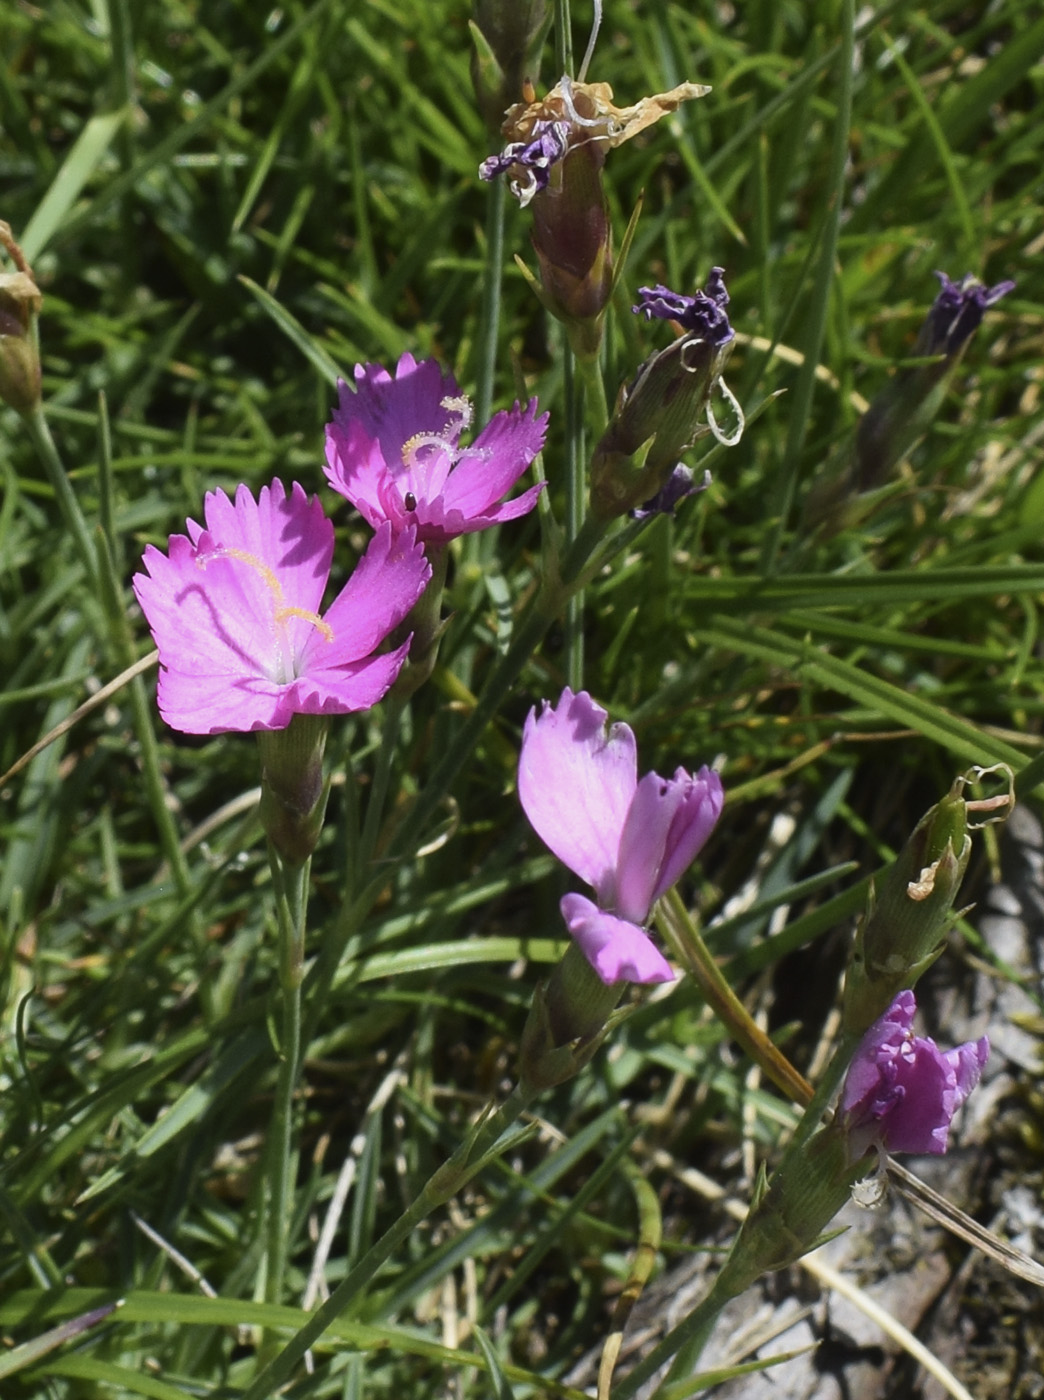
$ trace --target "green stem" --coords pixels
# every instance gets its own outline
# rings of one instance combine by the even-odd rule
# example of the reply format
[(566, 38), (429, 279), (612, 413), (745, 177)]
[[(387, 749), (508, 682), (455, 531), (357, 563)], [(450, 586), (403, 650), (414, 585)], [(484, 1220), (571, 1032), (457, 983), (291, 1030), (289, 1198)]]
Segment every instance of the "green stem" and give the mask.
[(712, 1288), (696, 1308), (678, 1323), (645, 1358), (624, 1378), (613, 1386), (612, 1400), (631, 1400), (641, 1386), (663, 1365), (684, 1348), (686, 1361), (693, 1366), (711, 1334), (721, 1312), (734, 1295), (730, 1290), (723, 1274), (719, 1274)]
[(486, 231), (486, 252), (483, 291), (482, 317), (479, 329), (479, 355), (475, 409), (475, 422), (479, 427), (488, 421), (491, 407), (496, 370), (499, 335), (503, 267), (504, 230), (506, 205), (506, 179), (496, 179), (489, 184)]
[(532, 1096), (517, 1086), (499, 1109), (479, 1121), (466, 1139), (432, 1176), (407, 1210), (355, 1265), (326, 1301), (294, 1335), (280, 1353), (269, 1363), (244, 1394), (241, 1400), (265, 1400), (288, 1380), (306, 1352), (370, 1282), (384, 1263), (431, 1212), (451, 1199), (485, 1165), (502, 1135), (524, 1112)]
[(656, 909), (657, 924), (675, 955), (696, 982), (708, 1003), (736, 1041), (773, 1082), (795, 1102), (806, 1104), (812, 1096), (811, 1087), (755, 1022), (726, 979), (695, 926), (677, 889), (671, 889), (658, 903)]
[(555, 46), (556, 64), (558, 72), (573, 77), (573, 58), (571, 24), (570, 0), (555, 0)]
[[(417, 847), (430, 820), (535, 649), (573, 591), (579, 589), (599, 564), (591, 559), (609, 526), (588, 516), (559, 570), (550, 569), (528, 611), (518, 623), (511, 643), (490, 674), (476, 704), (442, 758), (422, 788), (379, 871), (359, 892), (351, 891), (342, 906), (338, 920), (328, 934), (309, 977), (308, 998), (313, 1009), (324, 1005), (348, 942), (386, 886), (398, 860)], [(605, 548), (612, 551), (612, 539)]]
[(50, 432), (42, 405), (38, 403), (33, 411), (23, 418), (31, 436), (52, 488), (65, 524), (72, 537), (75, 548), (91, 584), (96, 582), (98, 575), (98, 565), (89, 530)]
[(833, 199), (825, 219), (815, 278), (808, 307), (803, 348), (804, 359), (794, 387), (788, 413), (789, 423), (782, 468), (778, 474), (770, 514), (776, 521), (767, 535), (761, 561), (761, 573), (775, 573), (776, 561), (793, 500), (802, 451), (809, 424), (814, 390), (828, 317), (830, 293), (834, 283), (838, 242), (843, 212), (851, 126), (855, 32), (855, 0), (843, 0), (840, 7), (841, 41), (837, 56), (837, 111), (833, 123), (833, 141), (829, 185)]
[[(566, 528), (567, 544), (571, 546), (582, 528), (586, 501), (586, 476), (583, 445), (584, 439), (583, 396), (582, 382), (576, 374), (576, 358), (571, 349), (565, 347), (564, 383), (566, 404)], [(569, 597), (566, 608), (565, 649), (565, 666), (567, 682), (575, 692), (583, 688), (584, 656), (584, 640), (583, 629), (584, 603), (582, 591), (578, 590)]]
[(385, 700), (385, 711), (380, 742), (357, 855), (354, 884), (359, 885), (373, 857), (387, 798), (399, 727), (407, 699), (391, 693)]
[[(301, 1026), (302, 984), (309, 862), (292, 865), (284, 861), (270, 841), (269, 858), (275, 892), (279, 929), (279, 968), (283, 1007), (279, 1070), (268, 1147), (269, 1190), (268, 1195), (265, 1301), (274, 1304), (281, 1303), (294, 1201), (293, 1172), (295, 1142), (293, 1110), (301, 1059)], [(275, 1344), (269, 1339), (268, 1348)]]

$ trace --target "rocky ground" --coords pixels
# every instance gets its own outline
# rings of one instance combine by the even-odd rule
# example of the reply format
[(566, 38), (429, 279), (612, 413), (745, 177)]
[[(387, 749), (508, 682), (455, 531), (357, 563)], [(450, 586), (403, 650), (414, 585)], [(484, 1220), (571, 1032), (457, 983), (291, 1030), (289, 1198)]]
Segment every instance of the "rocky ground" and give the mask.
[[(917, 990), (927, 1029), (945, 1046), (989, 1034), (993, 1051), (981, 1084), (951, 1134), (951, 1150), (944, 1158), (910, 1158), (907, 1164), (940, 1194), (1039, 1260), (1044, 1260), (1044, 1099), (1039, 1089), (1044, 1041), (1039, 1006), (1028, 993), (1044, 990), (1044, 831), (1029, 810), (1019, 807), (1001, 836), (1003, 881), (981, 898), (973, 920), (992, 952), (1018, 972), (1027, 990), (999, 977), (983, 963), (944, 957)], [(903, 1323), (948, 1367), (975, 1400), (1044, 1400), (1044, 1292), (953, 1237), (893, 1191), (873, 1210), (851, 1203), (837, 1222), (848, 1228), (820, 1251), (820, 1257)], [(948, 1392), (856, 1306), (797, 1267), (764, 1280), (728, 1308), (702, 1358), (701, 1370), (794, 1350), (803, 1353), (778, 1367), (721, 1385), (713, 1391), (718, 1400), (941, 1400)], [(619, 1370), (643, 1353), (701, 1297), (713, 1263), (701, 1253), (651, 1283), (632, 1317)], [(569, 1379), (590, 1386), (593, 1374), (590, 1358)]]

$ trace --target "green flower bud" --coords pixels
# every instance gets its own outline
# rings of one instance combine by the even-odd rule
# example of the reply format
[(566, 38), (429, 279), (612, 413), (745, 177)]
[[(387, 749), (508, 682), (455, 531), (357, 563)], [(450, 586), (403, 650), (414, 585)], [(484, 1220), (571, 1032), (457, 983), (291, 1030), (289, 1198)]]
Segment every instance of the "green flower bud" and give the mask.
[[(706, 289), (689, 297), (660, 286), (640, 289), (640, 302), (632, 310), (651, 319), (668, 319), (682, 326), (685, 333), (645, 362), (632, 385), (621, 390), (614, 414), (593, 455), (591, 467), (591, 506), (596, 517), (609, 520), (654, 499), (670, 478), (682, 453), (710, 431), (728, 446), (736, 441), (742, 431), (742, 412), (720, 378), (735, 338), (725, 309), (729, 301), (721, 268), (713, 268)], [(723, 435), (714, 420), (709, 400), (716, 387), (725, 395), (737, 416), (738, 427), (732, 436)]]
[(324, 818), (328, 788), (323, 773), (323, 756), (329, 720), (322, 716), (295, 713), (288, 727), (281, 730), (257, 731), (261, 762), (261, 788), (260, 817), (266, 834), (284, 860), (291, 864), (301, 864), (310, 857), (318, 841)]
[(953, 907), (973, 846), (967, 827), (967, 804), (962, 795), (967, 779), (958, 777), (948, 794), (923, 817), (879, 885), (876, 898), (859, 928), (847, 971), (844, 1001), (844, 1029), (857, 1034), (864, 1032), (890, 1005), (899, 991), (909, 988), (940, 953), (954, 916)]
[(547, 984), (538, 986), (520, 1044), (519, 1082), (527, 1091), (538, 1092), (564, 1082), (576, 1075), (592, 1058), (607, 1031), (609, 1018), (622, 996), (627, 983), (623, 981), (607, 984), (602, 981), (576, 943), (571, 943)]

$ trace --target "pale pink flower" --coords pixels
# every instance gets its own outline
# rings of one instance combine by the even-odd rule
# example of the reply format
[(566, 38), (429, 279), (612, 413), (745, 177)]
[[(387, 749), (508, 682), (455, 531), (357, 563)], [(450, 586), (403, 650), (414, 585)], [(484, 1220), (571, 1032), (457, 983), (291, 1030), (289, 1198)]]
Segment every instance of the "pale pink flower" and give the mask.
[(133, 586), (160, 652), (158, 703), (163, 718), (175, 729), (194, 734), (284, 729), (295, 714), (337, 714), (365, 709), (377, 703), (393, 683), (406, 656), (410, 641), (382, 655), (375, 651), (421, 596), (432, 572), (412, 529), (396, 535), (388, 525), (379, 530), (349, 580), (324, 614), (320, 610), (331, 566), (335, 533), (320, 504), (295, 483), (289, 496), (277, 479), (255, 500), (245, 484), (237, 488), (234, 504), (221, 490), (206, 495), (205, 528), (189, 519), (186, 535), (170, 536), (168, 555), (150, 545), (142, 558), (147, 572), (135, 575)]
[(414, 526), (419, 540), (436, 544), (520, 516), (531, 510), (542, 487), (538, 484), (511, 500), (503, 500), (543, 446), (548, 415), (537, 416), (537, 401), (497, 413), (469, 446), (461, 446), (460, 436), (471, 427), (472, 407), (455, 382), (434, 360), (416, 361), (408, 352), (400, 358), (393, 378), (381, 365), (356, 365), (354, 390), (342, 381), (339, 386), (339, 402), (326, 433), (327, 478), (334, 489), (349, 499), (374, 529), (387, 521), (396, 532)]
[(650, 772), (638, 781), (635, 735), (626, 724), (615, 724), (606, 732), (607, 713), (585, 692), (575, 694), (566, 687), (556, 707), (530, 712), (524, 730), (518, 777), (519, 798), (532, 825), (555, 855), (594, 889), (595, 901), (574, 893), (561, 900), (562, 917), (602, 981), (659, 982), (673, 979), (670, 966), (643, 929), (654, 904), (684, 873), (706, 841), (722, 810), (723, 792), (719, 776), (705, 766), (694, 776), (679, 767), (669, 780)]

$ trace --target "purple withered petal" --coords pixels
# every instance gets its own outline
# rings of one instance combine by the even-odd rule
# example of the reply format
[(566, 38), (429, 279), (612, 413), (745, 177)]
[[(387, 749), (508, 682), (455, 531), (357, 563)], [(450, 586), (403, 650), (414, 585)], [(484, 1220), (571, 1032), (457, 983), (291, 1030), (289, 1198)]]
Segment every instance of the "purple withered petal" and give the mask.
[(555, 708), (545, 702), (540, 713), (532, 709), (525, 723), (518, 774), (518, 795), (531, 825), (560, 861), (594, 888), (601, 902), (612, 900), (615, 868), (621, 835), (637, 782), (637, 759), (634, 735), (627, 725), (617, 724), (606, 732), (607, 713), (585, 692), (575, 694), (567, 687)]
[(547, 187), (552, 167), (565, 156), (569, 148), (570, 124), (567, 120), (537, 120), (533, 126), (530, 140), (509, 143), (500, 154), (486, 158), (479, 166), (479, 177), (487, 182), (506, 172), (511, 172), (511, 189), (523, 207), (528, 204), (535, 194)]
[(688, 332), (695, 335), (716, 347), (720, 347), (732, 341), (735, 336), (725, 309), (730, 301), (725, 285), (722, 267), (713, 267), (708, 278), (706, 290), (698, 290), (691, 296), (675, 292), (661, 284), (639, 288), (640, 302), (631, 308), (637, 314), (645, 316), (647, 320), (666, 319), (677, 321)]
[(396, 676), (406, 649), (376, 658), (371, 653), (421, 596), (431, 571), (412, 534), (393, 543), (390, 526), (378, 533), (349, 584), (324, 616), (319, 611), (332, 557), (333, 531), (319, 504), (295, 484), (289, 496), (277, 479), (255, 499), (244, 485), (238, 488), (234, 504), (220, 491), (207, 495), (204, 528), (189, 520), (188, 536), (172, 535), (167, 555), (149, 545), (144, 554), (145, 572), (134, 576), (134, 588), (160, 652), (159, 707), (169, 725), (188, 734), (283, 729), (296, 714), (344, 713), (369, 707), (381, 698)]
[(855, 1161), (874, 1146), (886, 1151), (945, 1153), (951, 1119), (979, 1078), (989, 1052), (986, 1037), (942, 1053), (931, 1039), (913, 1035), (912, 1026), (916, 1005), (912, 991), (903, 991), (865, 1034), (851, 1064), (840, 1096), (839, 1115), (848, 1133), (851, 1157)]
[(604, 911), (583, 895), (572, 893), (563, 897), (560, 906), (563, 918), (570, 933), (601, 980), (607, 984), (623, 980), (644, 984), (670, 981), (675, 978), (670, 966), (643, 929), (631, 922)]
[(616, 873), (616, 909), (626, 918), (644, 924), (655, 901), (677, 882), (704, 844), (719, 817), (724, 799), (719, 775), (704, 767), (693, 777), (680, 767), (670, 780), (650, 772), (638, 782), (621, 836)]
[(689, 496), (707, 490), (713, 481), (710, 471), (706, 468), (699, 484), (695, 482), (693, 470), (679, 462), (673, 469), (667, 480), (658, 492), (641, 506), (633, 509), (630, 514), (633, 519), (641, 520), (657, 514), (673, 515), (678, 504)]
[(941, 287), (920, 334), (917, 349), (923, 354), (956, 355), (981, 324), (986, 310), (1015, 288), (1015, 282), (1009, 279), (989, 288), (970, 273), (955, 283), (943, 271), (936, 271)]

